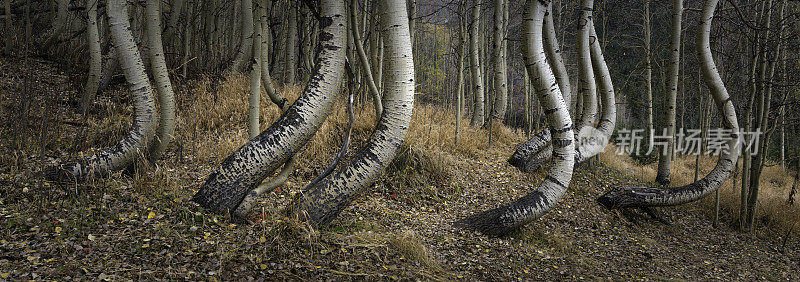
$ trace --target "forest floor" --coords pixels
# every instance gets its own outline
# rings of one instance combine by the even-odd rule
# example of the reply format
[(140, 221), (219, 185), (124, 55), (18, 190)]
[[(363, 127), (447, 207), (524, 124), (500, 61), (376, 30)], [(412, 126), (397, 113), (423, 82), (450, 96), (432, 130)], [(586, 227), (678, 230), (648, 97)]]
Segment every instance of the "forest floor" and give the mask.
[[(62, 67), (39, 59), (28, 62), (34, 72), (24, 72), (14, 59), (0, 58), (0, 107), (3, 120), (0, 145), (0, 280), (37, 280), (218, 279), (229, 280), (260, 279), (369, 280), (404, 279), (439, 280), (618, 279), (670, 280), (675, 279), (800, 280), (800, 242), (795, 238), (783, 242), (784, 235), (766, 227), (744, 234), (724, 224), (717, 228), (711, 227), (711, 217), (703, 202), (659, 210), (672, 224), (666, 225), (650, 219), (637, 211), (611, 212), (596, 204), (595, 199), (613, 186), (644, 184), (602, 164), (577, 168), (568, 192), (554, 209), (534, 223), (506, 237), (492, 238), (452, 227), (454, 221), (520, 197), (541, 182), (544, 173), (523, 174), (504, 161), (523, 138), (503, 128), (491, 149), (485, 141), (474, 141), (476, 149), (428, 151), (416, 131), (436, 135), (435, 124), (413, 125), (407, 145), (381, 180), (366, 191), (329, 226), (316, 232), (280, 214), (292, 195), (325, 166), (330, 158), (312, 158), (293, 174), (288, 184), (265, 195), (248, 224), (233, 224), (225, 217), (208, 214), (189, 201), (192, 195), (218, 161), (241, 142), (222, 149), (212, 158), (182, 135), (158, 167), (141, 167), (140, 173), (117, 175), (85, 184), (61, 184), (42, 181), (40, 171), (63, 159), (74, 159), (86, 147), (112, 144), (124, 133), (125, 119), (130, 119), (124, 91), (109, 91), (98, 97), (98, 107), (107, 109), (91, 112), (84, 121), (73, 109), (80, 83), (61, 73)], [(33, 103), (22, 120), (15, 115), (23, 85), (19, 77), (24, 73), (31, 75), (26, 97), (54, 97)], [(351, 148), (362, 145), (370, 130), (361, 130)], [(420, 107), (414, 111), (416, 116), (431, 116), (426, 107)], [(43, 127), (58, 133), (41, 134)], [(182, 117), (192, 122), (202, 117)], [(244, 128), (244, 120), (233, 120)]]

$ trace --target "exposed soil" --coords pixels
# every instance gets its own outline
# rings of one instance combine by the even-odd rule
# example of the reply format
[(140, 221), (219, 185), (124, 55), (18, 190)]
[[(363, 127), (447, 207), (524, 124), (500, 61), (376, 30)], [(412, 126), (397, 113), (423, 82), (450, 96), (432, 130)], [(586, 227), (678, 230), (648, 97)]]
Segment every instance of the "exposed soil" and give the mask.
[[(58, 67), (38, 60), (35, 75), (47, 83), (30, 84), (31, 93), (54, 95), (53, 110), (33, 110), (26, 114), (27, 120), (60, 122), (61, 138), (51, 138), (47, 146), (13, 147), (15, 91), (19, 91), (18, 60), (0, 57), (0, 83), (3, 123), (0, 157), (0, 279), (18, 280), (121, 279), (264, 279), (365, 280), (403, 279), (440, 280), (583, 279), (634, 279), (657, 280), (685, 279), (800, 280), (800, 252), (797, 238), (790, 238), (784, 248), (783, 234), (775, 234), (766, 228), (745, 234), (724, 225), (713, 229), (710, 216), (702, 203), (659, 210), (673, 225), (661, 224), (638, 211), (611, 212), (598, 205), (594, 200), (611, 186), (640, 184), (601, 164), (577, 169), (567, 194), (551, 212), (527, 227), (504, 238), (493, 238), (454, 228), (451, 222), (522, 196), (541, 181), (544, 173), (523, 174), (504, 162), (514, 148), (496, 145), (478, 157), (446, 156), (448, 169), (458, 171), (447, 177), (430, 175), (430, 171), (414, 171), (415, 167), (390, 171), (326, 228), (315, 233), (289, 218), (282, 217), (280, 212), (295, 192), (313, 177), (313, 168), (301, 168), (283, 188), (267, 193), (248, 224), (231, 224), (228, 218), (207, 214), (188, 200), (215, 163), (195, 163), (192, 151), (181, 152), (180, 159), (174, 147), (158, 167), (149, 167), (146, 173), (118, 175), (82, 185), (47, 183), (38, 173), (61, 158), (74, 158), (73, 143), (81, 128), (102, 126), (106, 111), (91, 112), (83, 126), (73, 108), (79, 92), (67, 75), (58, 74)], [(105, 94), (98, 99), (124, 109), (124, 101)], [(414, 176), (434, 180), (406, 181)], [(36, 128), (32, 121), (22, 127)]]

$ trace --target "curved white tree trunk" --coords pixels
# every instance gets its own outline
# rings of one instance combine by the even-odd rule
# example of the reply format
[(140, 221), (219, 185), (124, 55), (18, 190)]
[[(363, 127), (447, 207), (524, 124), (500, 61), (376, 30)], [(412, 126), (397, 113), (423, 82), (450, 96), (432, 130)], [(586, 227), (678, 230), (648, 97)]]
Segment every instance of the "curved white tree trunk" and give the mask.
[(316, 226), (321, 226), (330, 223), (348, 205), (354, 200), (361, 190), (372, 184), (392, 160), (404, 141), (412, 117), (414, 97), (414, 67), (408, 17), (405, 0), (389, 0), (381, 3), (380, 15), (386, 49), (386, 60), (387, 64), (384, 97), (384, 113), (367, 146), (358, 153), (349, 164), (296, 196), (291, 207), (296, 213)]
[(160, 114), (160, 124), (158, 128), (157, 134), (151, 146), (149, 156), (151, 160), (157, 160), (166, 149), (172, 140), (175, 127), (175, 97), (170, 80), (168, 70), (165, 59), (161, 37), (161, 30), (159, 0), (147, 0), (146, 7), (147, 17), (146, 22), (150, 59), (155, 83), (155, 87), (158, 93), (158, 98)]
[(313, 135), (331, 111), (344, 72), (344, 65), (346, 37), (346, 11), (343, 0), (322, 0), (320, 4), (320, 43), (322, 50), (317, 58), (317, 67), (302, 95), (275, 123), (224, 160), (222, 164), (213, 171), (199, 191), (192, 197), (194, 201), (212, 212), (223, 213), (235, 210), (247, 193), (254, 188), (298, 151)]
[[(579, 136), (579, 138), (604, 138), (606, 143), (613, 133), (616, 123), (616, 99), (615, 92), (609, 69), (603, 55), (599, 40), (595, 31), (595, 28), (592, 21), (591, 30), (591, 34), (595, 39), (591, 45), (591, 56), (594, 74), (602, 99), (602, 105), (601, 116), (595, 131), (591, 131), (591, 135), (587, 136)], [(576, 163), (581, 163), (602, 152), (606, 145), (598, 146), (595, 144), (579, 141), (579, 149), (576, 153)]]
[(80, 108), (81, 112), (86, 113), (89, 109), (99, 88), (100, 78), (102, 67), (102, 55), (100, 39), (97, 23), (97, 7), (100, 0), (89, 0), (87, 3), (88, 9), (87, 13), (88, 17), (87, 24), (87, 29), (89, 52), (89, 72), (83, 94), (81, 98)]
[(700, 180), (685, 186), (670, 188), (622, 187), (610, 191), (598, 199), (599, 203), (610, 209), (619, 208), (665, 206), (673, 206), (695, 201), (717, 190), (730, 175), (738, 159), (740, 147), (739, 127), (734, 105), (719, 74), (712, 55), (710, 43), (710, 32), (715, 9), (719, 0), (708, 0), (704, 6), (701, 19), (701, 23), (696, 43), (696, 47), (701, 65), (700, 70), (722, 116), (725, 128), (729, 131), (731, 140), (727, 143), (729, 150), (721, 155), (714, 169), (706, 176)]
[[(584, 162), (603, 151), (615, 128), (616, 122), (616, 101), (614, 89), (609, 70), (604, 58), (592, 20), (587, 25), (591, 39), (589, 48), (591, 63), (592, 77), (597, 80), (603, 101), (603, 106), (600, 120), (596, 127), (587, 127), (580, 130), (576, 141), (575, 160), (576, 164)], [(549, 128), (540, 133), (517, 149), (508, 162), (526, 172), (534, 171), (549, 161), (552, 156), (552, 146), (550, 142)], [(588, 130), (592, 128), (597, 130)]]
[(111, 28), (112, 39), (119, 56), (118, 57), (129, 85), (134, 103), (134, 117), (131, 131), (118, 144), (77, 162), (50, 169), (47, 173), (48, 178), (53, 179), (83, 181), (96, 176), (104, 176), (127, 167), (132, 164), (138, 155), (145, 153), (154, 135), (157, 118), (155, 114), (155, 102), (145, 69), (131, 30), (128, 14), (127, 4), (125, 0), (109, 0), (106, 8)]
[[(552, 148), (549, 144), (551, 135), (548, 127), (532, 137), (517, 148), (509, 161), (511, 165), (517, 167), (526, 172), (534, 171), (547, 162), (552, 155)], [(562, 92), (562, 96), (569, 110), (572, 98), (571, 85), (568, 73), (565, 66), (557, 38), (552, 17), (552, 4), (546, 13), (544, 24), (544, 32), (545, 49), (548, 61), (552, 64), (554, 74)]]
[(527, 0), (526, 5), (526, 11), (523, 24), (524, 32), (524, 55), (525, 63), (532, 78), (538, 95), (543, 104), (550, 125), (554, 133), (553, 137), (555, 149), (553, 163), (547, 175), (541, 185), (527, 195), (511, 203), (472, 216), (458, 222), (457, 225), (478, 231), (488, 235), (503, 235), (535, 220), (551, 209), (567, 189), (572, 177), (574, 158), (574, 144), (571, 118), (560, 92), (556, 79), (546, 59), (542, 37), (543, 23), (545, 14), (550, 1), (544, 0)]
[[(671, 55), (669, 70), (668, 93), (666, 93), (666, 107), (665, 122), (667, 129), (667, 136), (675, 136), (676, 128), (676, 109), (679, 77), (680, 73), (680, 55), (682, 26), (683, 0), (673, 0), (673, 10), (670, 51)], [(670, 172), (674, 151), (674, 138), (670, 138), (667, 142), (667, 147), (661, 149), (660, 153), (656, 179), (656, 182), (662, 185), (669, 185), (670, 181)]]

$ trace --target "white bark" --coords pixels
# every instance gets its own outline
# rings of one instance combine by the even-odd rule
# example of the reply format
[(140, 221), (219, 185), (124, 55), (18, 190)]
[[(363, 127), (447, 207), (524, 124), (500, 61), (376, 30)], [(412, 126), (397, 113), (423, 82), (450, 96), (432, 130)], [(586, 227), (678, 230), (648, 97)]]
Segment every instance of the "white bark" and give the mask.
[(254, 58), (251, 63), (250, 80), (249, 110), (248, 115), (248, 130), (250, 139), (255, 138), (260, 132), (260, 98), (262, 74), (263, 53), (262, 50), (263, 45), (262, 38), (262, 28), (260, 20), (261, 18), (259, 9), (255, 9), (255, 16), (254, 18), (259, 20), (254, 22), (254, 31), (252, 41), (253, 50), (252, 51)]
[(222, 213), (235, 210), (247, 193), (253, 189), (298, 151), (313, 135), (331, 111), (343, 76), (346, 38), (346, 11), (343, 0), (321, 0), (320, 5), (320, 43), (322, 49), (316, 60), (317, 67), (302, 95), (277, 121), (255, 138), (251, 140), (223, 161), (219, 167), (215, 168), (198, 193), (194, 195), (192, 200), (213, 212)]
[(580, 120), (578, 123), (580, 127), (589, 126), (594, 126), (597, 115), (597, 100), (595, 79), (591, 59), (590, 43), (591, 29), (590, 27), (593, 23), (592, 15), (593, 7), (593, 0), (581, 0), (580, 5), (581, 15), (578, 23), (579, 27), (577, 44), (577, 48), (579, 57), (578, 67), (579, 73), (579, 93), (582, 97), (583, 108), (580, 116)]
[(523, 24), (524, 32), (524, 55), (525, 63), (536, 87), (536, 91), (546, 110), (548, 121), (554, 132), (553, 141), (555, 148), (552, 166), (541, 185), (527, 195), (513, 202), (491, 210), (485, 211), (458, 222), (458, 225), (473, 229), (488, 235), (504, 235), (525, 225), (539, 218), (552, 208), (565, 192), (572, 178), (574, 159), (574, 134), (572, 130), (571, 118), (551, 68), (547, 61), (543, 44), (542, 35), (544, 16), (550, 1), (544, 0), (527, 0), (526, 5), (526, 11)]
[(80, 110), (85, 113), (88, 111), (99, 88), (100, 76), (102, 69), (102, 55), (100, 39), (97, 21), (97, 8), (99, 1), (97, 0), (91, 0), (87, 1), (87, 13), (88, 17), (87, 24), (87, 29), (89, 52), (89, 71), (83, 94), (81, 98)]
[[(591, 63), (590, 68), (593, 72), (592, 77), (597, 80), (601, 94), (603, 105), (600, 120), (595, 130), (580, 130), (576, 139), (575, 163), (579, 164), (588, 160), (603, 151), (615, 128), (616, 122), (616, 100), (615, 93), (609, 70), (604, 58), (594, 27), (594, 22), (590, 21), (587, 25), (590, 37), (590, 57)], [(517, 149), (508, 162), (526, 172), (534, 171), (546, 163), (552, 156), (552, 144), (548, 143), (550, 139), (549, 128), (536, 135)]]
[(150, 59), (156, 89), (158, 94), (158, 98), (160, 113), (160, 123), (157, 133), (150, 150), (150, 160), (157, 160), (162, 153), (167, 149), (172, 140), (175, 127), (175, 97), (170, 80), (168, 70), (165, 59), (161, 37), (161, 26), (160, 21), (161, 15), (159, 7), (159, 0), (147, 0), (146, 7), (147, 18), (146, 20)]
[(506, 113), (506, 109), (508, 102), (507, 67), (505, 54), (502, 47), (505, 40), (505, 34), (504, 11), (507, 4), (506, 0), (496, 0), (494, 10), (494, 36), (493, 40), (494, 62), (494, 67), (495, 71), (494, 78), (494, 87), (495, 93), (494, 102), (492, 108), (492, 118), (502, 123)]
[(384, 96), (384, 113), (367, 146), (358, 153), (349, 164), (305, 191), (297, 194), (292, 205), (300, 215), (316, 226), (321, 226), (329, 223), (366, 187), (372, 184), (392, 160), (404, 141), (412, 117), (414, 97), (414, 72), (413, 55), (405, 0), (390, 0), (381, 3), (381, 24), (384, 34), (387, 55), (386, 59), (387, 65), (386, 82)]
[[(270, 100), (284, 112), (289, 108), (288, 100), (283, 97), (275, 91), (271, 81), (267, 59), (269, 55), (267, 51), (269, 38), (268, 31), (268, 25), (266, 24), (268, 12), (267, 3), (258, 4), (256, 1), (257, 8), (256, 35), (260, 34), (258, 28), (262, 28), (261, 33), (261, 63), (262, 81), (267, 91)], [(245, 217), (255, 204), (258, 198), (264, 193), (282, 185), (287, 181), (289, 176), (296, 169), (296, 156), (292, 156), (286, 162), (279, 173), (249, 192), (240, 203), (234, 212), (234, 215), (241, 218)]]
[[(678, 88), (680, 69), (681, 27), (681, 23), (683, 10), (683, 0), (673, 0), (673, 10), (670, 51), (671, 53), (669, 69), (668, 93), (666, 93), (666, 106), (665, 123), (667, 127), (667, 136), (675, 136), (676, 128), (676, 111)], [(670, 138), (667, 142), (668, 144), (666, 148), (662, 148), (657, 171), (656, 182), (663, 185), (669, 185), (670, 181), (670, 170), (674, 153), (674, 138)]]
[(544, 31), (545, 49), (548, 61), (553, 65), (553, 71), (561, 90), (564, 101), (567, 105), (571, 105), (572, 95), (571, 88), (571, 84), (569, 79), (569, 75), (566, 68), (563, 57), (561, 54), (560, 45), (558, 41), (553, 21), (552, 6), (551, 5), (545, 18), (544, 27)]
[(480, 42), (479, 38), (480, 34), (480, 5), (479, 0), (474, 0), (472, 15), (472, 23), (470, 35), (470, 63), (472, 78), (474, 103), (474, 107), (470, 124), (474, 127), (481, 127), (484, 125), (485, 119), (484, 115), (485, 109), (483, 75), (481, 74), (480, 53)]
[(132, 34), (125, 0), (109, 0), (106, 8), (111, 28), (112, 38), (116, 49), (119, 53), (118, 57), (131, 91), (134, 103), (134, 117), (131, 131), (117, 144), (80, 161), (51, 169), (47, 173), (50, 179), (69, 179), (79, 181), (83, 181), (96, 176), (105, 176), (113, 172), (121, 170), (131, 165), (138, 156), (145, 153), (150, 142), (154, 136), (157, 119), (154, 99), (141, 57)]

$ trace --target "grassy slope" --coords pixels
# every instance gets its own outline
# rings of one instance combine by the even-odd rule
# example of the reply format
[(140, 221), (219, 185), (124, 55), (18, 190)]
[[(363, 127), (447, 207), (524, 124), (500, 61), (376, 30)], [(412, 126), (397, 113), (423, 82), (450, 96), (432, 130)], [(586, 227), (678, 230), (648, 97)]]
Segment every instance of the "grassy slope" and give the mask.
[[(125, 91), (114, 91), (100, 98), (99, 111), (89, 116), (86, 127), (52, 122), (62, 138), (50, 138), (44, 157), (39, 156), (38, 135), (24, 134), (29, 143), (23, 151), (11, 152), (8, 146), (2, 146), (0, 175), (0, 278), (19, 279), (114, 278), (145, 279), (155, 278), (194, 279), (214, 277), (222, 279), (267, 278), (361, 279), (416, 278), (420, 279), (615, 278), (769, 278), (798, 279), (800, 254), (793, 239), (784, 252), (778, 251), (781, 241), (767, 229), (744, 235), (726, 227), (712, 229), (703, 203), (664, 211), (676, 224), (666, 227), (631, 212), (628, 219), (600, 208), (593, 200), (609, 187), (642, 182), (608, 166), (578, 169), (568, 194), (550, 214), (528, 227), (506, 238), (490, 238), (452, 228), (450, 222), (523, 195), (543, 179), (541, 174), (524, 175), (504, 162), (522, 137), (501, 126), (494, 129), (493, 148), (488, 148), (486, 132), (463, 127), (459, 146), (452, 146), (453, 119), (451, 112), (431, 107), (417, 107), (405, 148), (383, 178), (327, 228), (316, 233), (278, 214), (293, 194), (327, 165), (340, 141), (345, 121), (344, 107), (340, 105), (300, 157), (302, 163), (286, 185), (265, 195), (264, 201), (257, 206), (250, 225), (231, 225), (225, 218), (204, 214), (188, 201), (210, 169), (245, 141), (246, 98), (247, 84), (245, 77), (235, 77), (217, 88), (206, 82), (194, 82), (181, 92), (178, 141), (158, 168), (139, 167), (148, 171), (140, 176), (120, 175), (84, 185), (55, 185), (41, 181), (35, 174), (55, 158), (74, 159), (72, 151), (90, 147), (93, 143), (108, 144), (123, 132), (131, 111), (124, 106)], [(370, 108), (360, 108), (351, 151), (362, 145), (373, 127)], [(31, 111), (30, 120), (82, 120), (63, 102), (58, 115), (47, 115), (48, 111)], [(58, 101), (76, 100), (74, 92), (34, 88), (34, 94), (55, 93)], [(277, 108), (263, 101), (263, 127), (278, 116)], [(20, 92), (19, 86), (0, 78), (0, 89)], [(3, 117), (10, 115), (11, 96), (2, 97)], [(10, 144), (11, 127), (3, 125), (2, 144)], [(56, 85), (69, 85), (66, 81), (42, 71)], [(0, 69), (13, 71), (13, 64), (0, 60)], [(27, 132), (36, 132), (38, 123), (29, 123)], [(283, 93), (295, 97), (299, 89), (291, 89)], [(105, 112), (127, 109), (111, 117)]]

